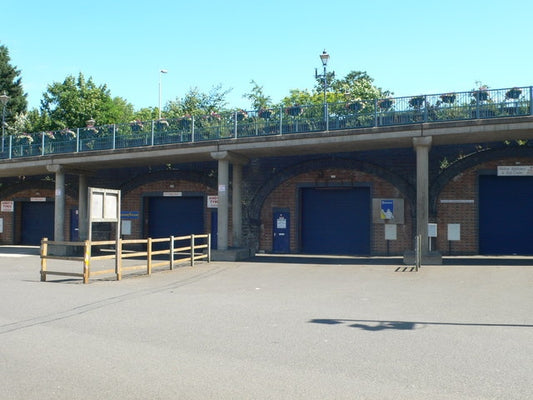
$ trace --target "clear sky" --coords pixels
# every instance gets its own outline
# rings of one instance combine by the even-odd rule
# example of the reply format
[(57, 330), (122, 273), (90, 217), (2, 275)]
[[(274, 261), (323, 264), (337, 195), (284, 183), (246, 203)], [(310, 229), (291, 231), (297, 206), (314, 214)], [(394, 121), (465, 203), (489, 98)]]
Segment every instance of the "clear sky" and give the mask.
[(246, 1), (242, 0), (77, 1), (47, 0), (9, 1), (3, 5), (0, 17), (0, 43), (8, 47), (12, 64), (19, 69), (30, 108), (37, 107), (48, 85), (80, 72), (99, 84), (107, 84), (112, 96), (121, 96), (138, 108), (158, 105), (160, 69), (168, 69), (168, 74), (162, 76), (162, 103), (182, 97), (192, 86), (206, 92), (217, 84), (232, 90), (228, 97), (228, 106), (249, 109), (251, 104), (242, 95), (250, 91), (253, 78), (276, 103), (292, 89), (311, 89), (314, 85), (314, 68), (321, 68), (319, 55), (325, 48), (331, 56), (327, 71), (334, 70), (339, 78), (351, 71), (367, 71), (377, 86), (401, 96), (469, 90), (479, 81), (493, 88), (533, 85), (532, 38), (533, 0), (450, 0), (446, 1), (384, 0), (331, 0), (327, 1), (293, 0)]

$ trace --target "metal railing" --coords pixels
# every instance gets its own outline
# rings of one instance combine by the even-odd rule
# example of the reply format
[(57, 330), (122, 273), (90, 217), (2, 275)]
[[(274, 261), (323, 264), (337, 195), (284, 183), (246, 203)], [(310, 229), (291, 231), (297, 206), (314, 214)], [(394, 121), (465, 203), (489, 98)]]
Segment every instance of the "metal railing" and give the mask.
[(367, 100), (355, 100), (338, 103), (307, 105), (297, 105), (252, 111), (240, 111), (217, 113), (198, 117), (192, 116), (151, 121), (137, 121), (127, 124), (116, 124), (38, 133), (7, 136), (0, 159), (7, 159), (52, 154), (85, 152), (170, 144), (243, 138), (311, 132), (340, 130), (431, 122), (497, 118), (533, 115), (533, 86), (501, 89), (481, 89), (472, 91)]

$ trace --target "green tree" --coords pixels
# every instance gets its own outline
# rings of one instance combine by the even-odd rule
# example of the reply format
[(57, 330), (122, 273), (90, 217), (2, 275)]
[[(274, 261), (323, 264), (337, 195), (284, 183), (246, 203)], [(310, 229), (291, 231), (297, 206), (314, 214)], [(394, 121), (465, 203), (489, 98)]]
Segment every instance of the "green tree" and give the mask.
[(253, 86), (250, 93), (243, 94), (243, 97), (249, 100), (254, 111), (255, 110), (267, 109), (272, 106), (271, 97), (264, 94), (263, 87), (258, 85), (254, 80), (251, 80), (250, 83)]
[(170, 101), (165, 108), (165, 115), (170, 118), (174, 118), (181, 117), (186, 115), (197, 116), (207, 115), (214, 112), (219, 112), (223, 111), (227, 104), (226, 96), (232, 89), (223, 89), (221, 85), (218, 85), (211, 88), (211, 90), (207, 93), (200, 92), (198, 88), (192, 88), (187, 92), (183, 98)]
[(134, 113), (133, 119), (141, 121), (149, 121), (158, 119), (158, 108), (156, 107), (145, 107), (147, 108), (142, 108), (138, 110)]
[(331, 92), (334, 94), (332, 100), (336, 101), (369, 100), (387, 97), (393, 94), (393, 93), (387, 90), (385, 91), (374, 85), (374, 79), (369, 76), (366, 72), (360, 71), (351, 71), (342, 79), (332, 81), (330, 86), (331, 88)]
[(119, 98), (113, 99), (106, 85), (96, 85), (90, 77), (87, 81), (81, 72), (77, 78), (68, 75), (62, 83), (57, 82), (49, 85), (41, 101), (40, 112), (45, 115), (42, 119), (47, 125), (41, 129), (62, 129), (66, 127), (72, 128), (85, 126), (88, 119), (94, 119), (97, 125), (127, 122), (133, 117), (133, 107), (126, 100)]
[[(10, 97), (6, 107), (5, 121), (8, 126), (14, 122), (18, 117), (26, 111), (27, 103), (26, 95), (23, 91), (20, 75), (20, 71), (10, 64), (10, 60), (8, 48), (4, 45), (0, 45), (0, 94), (4, 93)], [(3, 105), (0, 105), (0, 112), (3, 112)]]

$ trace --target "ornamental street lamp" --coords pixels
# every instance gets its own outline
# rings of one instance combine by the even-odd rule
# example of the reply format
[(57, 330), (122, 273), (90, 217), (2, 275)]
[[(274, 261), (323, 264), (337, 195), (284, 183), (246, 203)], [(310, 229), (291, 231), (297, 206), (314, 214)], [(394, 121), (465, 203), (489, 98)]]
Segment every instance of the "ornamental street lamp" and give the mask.
[[(327, 64), (330, 57), (328, 53), (324, 50), (320, 57), (323, 67), (323, 74), (319, 75), (317, 69), (315, 69), (315, 79), (319, 78), (323, 79), (323, 98), (324, 116), (324, 120), (326, 123), (326, 130), (329, 130), (329, 126), (327, 104), (327, 89), (328, 85), (327, 80)], [(333, 74), (334, 77), (334, 71)]]
[(2, 118), (2, 141), (1, 150), (3, 154), (5, 147), (5, 114), (6, 106), (9, 100), (10, 100), (10, 96), (6, 95), (5, 90), (4, 92), (0, 97), (0, 101), (3, 105)]
[(161, 119), (162, 96), (162, 78), (161, 80), (162, 75), (167, 73), (169, 72), (165, 69), (161, 69), (160, 71), (159, 78), (159, 119)]

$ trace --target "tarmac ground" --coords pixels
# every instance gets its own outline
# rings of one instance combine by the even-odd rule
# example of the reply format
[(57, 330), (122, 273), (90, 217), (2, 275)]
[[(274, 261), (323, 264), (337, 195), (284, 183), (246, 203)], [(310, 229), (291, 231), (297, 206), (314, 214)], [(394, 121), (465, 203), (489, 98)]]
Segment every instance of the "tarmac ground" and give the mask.
[[(533, 264), (530, 259), (450, 259), (442, 266), (424, 266), (417, 272), (393, 258), (335, 258), (259, 255), (244, 262), (213, 262), (145, 275), (128, 275), (118, 282), (108, 278), (91, 280), (86, 286), (78, 278), (54, 277), (40, 283), (38, 249), (0, 245), (0, 398), (4, 400), (89, 399), (406, 399), (533, 399)], [(59, 267), (71, 268), (72, 264), (57, 260)]]

